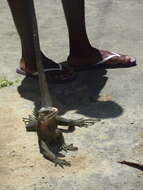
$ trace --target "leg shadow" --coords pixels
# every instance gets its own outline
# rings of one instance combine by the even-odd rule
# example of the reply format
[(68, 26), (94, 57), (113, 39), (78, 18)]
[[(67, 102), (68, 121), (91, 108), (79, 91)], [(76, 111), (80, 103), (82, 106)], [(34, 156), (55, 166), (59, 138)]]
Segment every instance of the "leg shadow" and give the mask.
[[(99, 96), (100, 92), (104, 87), (108, 79), (106, 75), (107, 70), (101, 70), (97, 69), (99, 70), (95, 70), (78, 73), (78, 75), (77, 79), (71, 82), (63, 84), (48, 84), (49, 86), (50, 93), (53, 101), (53, 105), (59, 109), (61, 115), (62, 114), (63, 114), (67, 112), (67, 111), (74, 110), (76, 113), (81, 114), (87, 117), (91, 117), (102, 118), (106, 119), (107, 118), (113, 118), (117, 117), (122, 114), (123, 110), (122, 107), (115, 102), (110, 99), (98, 101)], [(21, 84), (18, 88), (18, 91), (22, 97), (29, 100), (34, 102), (35, 106), (38, 107), (40, 106), (40, 92), (39, 90), (38, 79), (25, 78), (24, 79)]]

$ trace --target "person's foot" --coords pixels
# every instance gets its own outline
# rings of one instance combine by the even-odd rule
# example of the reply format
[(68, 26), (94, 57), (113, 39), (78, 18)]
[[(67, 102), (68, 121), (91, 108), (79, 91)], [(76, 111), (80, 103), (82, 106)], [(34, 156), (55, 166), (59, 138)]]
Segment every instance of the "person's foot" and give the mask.
[[(49, 82), (62, 83), (62, 82), (73, 81), (71, 80), (75, 79), (76, 75), (73, 70), (73, 69), (68, 66), (62, 65), (63, 64), (58, 64), (46, 57), (42, 55), (44, 70), (46, 74), (46, 76)], [(36, 78), (38, 78), (38, 73), (36, 69), (32, 69), (32, 70), (26, 67), (25, 61), (24, 58), (21, 58), (20, 63), (20, 65), (16, 70), (17, 73), (20, 74), (31, 77)]]
[(124, 67), (128, 67), (136, 65), (136, 59), (127, 55), (123, 55), (112, 52), (111, 52), (104, 50), (98, 50), (94, 48), (93, 47), (90, 55), (89, 52), (87, 57), (87, 55), (83, 55), (83, 57), (77, 57), (69, 56), (67, 62), (68, 60), (69, 65), (76, 71), (80, 71), (85, 70), (96, 68), (115, 68)]

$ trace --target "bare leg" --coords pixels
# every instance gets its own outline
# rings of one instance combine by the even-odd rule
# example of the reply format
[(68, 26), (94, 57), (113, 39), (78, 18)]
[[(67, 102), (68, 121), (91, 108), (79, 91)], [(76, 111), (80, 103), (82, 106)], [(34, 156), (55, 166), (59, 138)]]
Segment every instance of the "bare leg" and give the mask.
[[(66, 19), (69, 33), (69, 34), (70, 54), (69, 55), (68, 61), (70, 65), (74, 67), (76, 69), (78, 65), (85, 66), (95, 64), (100, 61), (114, 54), (108, 51), (99, 50), (95, 48), (92, 47), (90, 43), (86, 32), (85, 19), (85, 13), (84, 0), (62, 0), (62, 2)], [(126, 65), (131, 62), (130, 61), (131, 57), (122, 55), (118, 56), (113, 56), (109, 61), (105, 61), (108, 62), (108, 65), (115, 64), (122, 64), (123, 67), (124, 63)]]
[[(91, 46), (88, 38), (87, 35), (85, 23), (85, 13), (84, 0), (79, 0), (75, 1), (71, 0), (62, 0), (62, 2), (66, 19), (69, 33), (70, 52), (70, 55), (76, 57), (82, 56), (85, 55), (90, 55), (92, 51), (93, 48)], [(100, 54), (98, 50), (97, 49), (93, 49), (96, 51), (97, 56), (100, 56)]]
[(24, 58), (26, 66), (29, 70), (36, 71), (35, 56), (34, 50), (33, 33), (33, 26), (32, 19), (33, 11), (34, 9), (32, 8), (33, 4), (33, 0), (26, 0), (22, 1), (16, 0), (8, 0), (9, 6), (10, 6), (14, 21), (18, 32), (21, 40), (22, 52), (22, 57)]
[[(7, 0), (9, 4), (13, 17), (16, 27), (20, 37), (22, 50), (22, 58), (20, 62), (20, 66), (24, 71), (28, 73), (32, 73), (37, 71), (35, 60), (34, 40), (33, 37), (33, 19), (34, 5), (33, 0)], [(74, 74), (71, 69), (70, 69), (63, 67), (62, 66), (62, 70), (54, 71), (48, 71), (47, 78), (48, 76), (49, 81), (62, 81), (71, 80), (75, 77)], [(43, 63), (46, 68), (53, 68), (58, 67), (56, 63), (53, 61), (49, 59), (42, 54)]]

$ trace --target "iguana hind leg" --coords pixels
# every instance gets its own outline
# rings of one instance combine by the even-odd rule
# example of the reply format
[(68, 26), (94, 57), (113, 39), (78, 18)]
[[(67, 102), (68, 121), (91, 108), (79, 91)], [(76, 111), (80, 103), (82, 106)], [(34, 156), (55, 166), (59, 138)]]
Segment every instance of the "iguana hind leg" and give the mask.
[(70, 162), (66, 161), (67, 160), (57, 158), (57, 157), (49, 148), (47, 144), (47, 143), (42, 140), (39, 140), (39, 144), (41, 151), (42, 154), (48, 159), (55, 163), (55, 166), (59, 165), (59, 166), (63, 168), (65, 166), (71, 166)]

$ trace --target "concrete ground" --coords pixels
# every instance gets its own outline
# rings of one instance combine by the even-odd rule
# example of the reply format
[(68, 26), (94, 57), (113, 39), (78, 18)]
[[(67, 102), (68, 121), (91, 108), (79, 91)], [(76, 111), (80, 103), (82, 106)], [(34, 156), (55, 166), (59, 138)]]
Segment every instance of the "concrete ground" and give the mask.
[[(100, 48), (132, 55), (137, 58), (137, 66), (132, 68), (120, 69), (97, 70), (79, 73), (77, 80), (73, 82), (60, 85), (49, 85), (53, 99), (54, 105), (58, 107), (63, 115), (68, 118), (92, 117), (96, 117), (102, 120), (89, 128), (78, 128), (72, 133), (64, 134), (67, 143), (74, 143), (80, 149), (76, 152), (63, 153), (66, 155), (65, 159), (70, 161), (73, 166), (62, 169), (55, 166), (49, 161), (45, 160), (39, 152), (36, 133), (26, 133), (22, 119), (31, 113), (35, 102), (39, 100), (39, 93), (37, 81), (19, 76), (15, 73), (15, 68), (17, 67), (21, 52), (19, 39), (6, 1), (1, 1), (0, 12), (0, 76), (6, 76), (8, 80), (13, 80), (19, 79), (19, 83), (7, 88), (0, 89), (0, 124), (1, 128), (0, 137), (0, 189), (3, 190), (95, 190), (143, 190), (143, 174), (142, 170), (117, 163), (122, 160), (143, 164), (143, 91), (142, 84), (143, 76), (142, 72), (143, 68), (142, 60), (143, 50), (143, 1), (139, 0), (108, 0), (92, 1), (86, 0), (86, 19), (88, 34), (92, 44)], [(61, 4), (58, 0), (36, 0), (41, 46), (44, 52), (51, 58), (59, 62), (66, 60), (68, 53), (68, 35)], [(96, 100), (91, 102), (91, 97)], [(101, 98), (97, 99), (100, 94)]]

